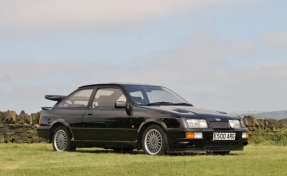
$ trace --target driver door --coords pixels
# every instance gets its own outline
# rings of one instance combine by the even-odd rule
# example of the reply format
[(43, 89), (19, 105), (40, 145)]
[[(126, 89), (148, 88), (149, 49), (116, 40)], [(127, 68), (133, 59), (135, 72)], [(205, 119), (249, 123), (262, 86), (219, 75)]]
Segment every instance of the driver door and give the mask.
[(86, 140), (99, 141), (130, 141), (130, 137), (131, 135), (130, 130), (132, 130), (130, 121), (130, 117), (127, 114), (125, 108), (120, 108), (122, 109), (115, 108), (115, 101), (126, 101), (126, 98), (122, 91), (120, 87), (108, 87), (102, 86), (104, 87), (98, 87), (95, 95), (92, 102), (92, 106), (86, 111), (85, 116), (83, 120), (83, 127), (86, 132), (85, 136)]

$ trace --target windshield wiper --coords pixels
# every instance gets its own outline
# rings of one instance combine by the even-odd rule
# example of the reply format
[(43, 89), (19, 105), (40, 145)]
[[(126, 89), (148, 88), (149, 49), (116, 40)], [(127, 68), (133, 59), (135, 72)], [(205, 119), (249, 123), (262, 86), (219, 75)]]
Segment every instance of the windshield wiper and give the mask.
[(159, 105), (157, 106), (161, 105), (173, 105), (173, 103), (171, 102), (152, 102), (154, 103), (149, 103), (145, 105), (147, 106)]
[(176, 105), (189, 106), (194, 106), (192, 104), (186, 103), (175, 103), (172, 105)]

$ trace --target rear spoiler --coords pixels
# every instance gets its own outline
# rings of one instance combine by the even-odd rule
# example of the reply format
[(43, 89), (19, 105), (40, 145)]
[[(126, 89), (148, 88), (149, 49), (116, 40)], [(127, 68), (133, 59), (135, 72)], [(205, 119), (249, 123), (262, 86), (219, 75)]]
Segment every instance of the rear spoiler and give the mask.
[(59, 102), (60, 101), (66, 97), (67, 96), (57, 95), (45, 95), (45, 99), (46, 99)]
[(43, 111), (44, 110), (49, 110), (53, 108), (51, 107), (41, 107)]
[[(45, 99), (52, 100), (53, 101), (57, 101), (57, 103), (66, 97), (67, 96), (57, 95), (45, 95)], [(51, 107), (41, 107), (43, 111), (44, 110), (49, 110), (53, 108)]]

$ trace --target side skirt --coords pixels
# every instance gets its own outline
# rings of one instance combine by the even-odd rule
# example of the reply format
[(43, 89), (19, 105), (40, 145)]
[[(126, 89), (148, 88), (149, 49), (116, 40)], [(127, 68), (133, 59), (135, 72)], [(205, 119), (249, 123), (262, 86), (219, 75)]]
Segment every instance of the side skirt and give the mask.
[(95, 140), (71, 140), (71, 145), (74, 147), (80, 148), (89, 147), (93, 147), (108, 148), (132, 148), (136, 149), (137, 147), (137, 141), (113, 141)]

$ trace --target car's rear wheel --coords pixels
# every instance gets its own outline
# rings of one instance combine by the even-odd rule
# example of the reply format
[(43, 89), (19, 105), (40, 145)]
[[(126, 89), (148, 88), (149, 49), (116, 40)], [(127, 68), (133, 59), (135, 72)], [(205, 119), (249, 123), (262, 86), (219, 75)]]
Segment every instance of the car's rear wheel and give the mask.
[(71, 146), (70, 136), (67, 130), (64, 126), (60, 126), (54, 131), (52, 141), (54, 151), (59, 151), (57, 152), (66, 151), (73, 151), (77, 148)]
[(165, 134), (162, 128), (156, 125), (151, 125), (145, 130), (143, 134), (142, 143), (143, 149), (146, 154), (155, 155), (162, 155), (166, 153), (166, 143)]

